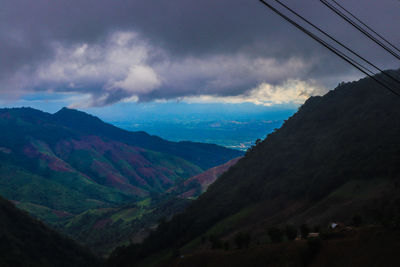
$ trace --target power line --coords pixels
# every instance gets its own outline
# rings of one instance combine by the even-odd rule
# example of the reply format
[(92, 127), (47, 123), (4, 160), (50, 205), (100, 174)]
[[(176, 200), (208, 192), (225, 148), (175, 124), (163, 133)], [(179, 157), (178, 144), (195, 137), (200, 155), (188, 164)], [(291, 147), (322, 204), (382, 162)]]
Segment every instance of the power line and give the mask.
[(388, 86), (370, 74), (368, 73), (368, 69), (364, 67), (360, 64), (326, 42), (311, 32), (306, 29), (290, 18), (268, 3), (263, 0), (258, 0), (270, 9), (290, 23), (297, 28), (306, 34), (338, 56), (357, 69), (372, 79), (383, 87), (391, 92), (396, 95), (400, 97), (400, 94), (393, 89)]
[(334, 12), (341, 17), (350, 24), (366, 36), (384, 49), (388, 52), (395, 57), (400, 60), (400, 55), (399, 55), (394, 51), (383, 43), (377, 39), (371, 34), (351, 19), (338, 9), (331, 4), (325, 0), (320, 0), (320, 2), (321, 2)]
[[(384, 49), (395, 57), (400, 60), (400, 55), (398, 54), (379, 40), (350, 18), (347, 16), (337, 8), (332, 5), (332, 4), (325, 0), (320, 0), (321, 2), (334, 12), (341, 17), (350, 24), (366, 36)], [(348, 11), (348, 10), (344, 9), (345, 11), (358, 20), (355, 16)], [(371, 27), (369, 27), (365, 24), (369, 29)], [(371, 28), (372, 32), (376, 32), (372, 30)], [(376, 35), (380, 36), (378, 33)], [(337, 3), (336, 1), (333, 2)], [(338, 5), (341, 7), (343, 6)], [(364, 24), (363, 22), (360, 23)], [(389, 44), (391, 45), (390, 41)], [(397, 50), (396, 46), (395, 49)]]
[[(352, 54), (359, 58), (380, 72), (381, 72), (387, 77), (400, 84), (400, 80), (394, 77), (390, 74), (385, 71), (384, 71), (374, 64), (353, 50), (336, 39), (329, 34), (325, 31), (311, 22), (303, 16), (298, 13), (288, 6), (280, 1), (281, 0), (273, 0), (288, 10), (293, 14), (301, 19), (326, 36), (330, 39), (344, 48)], [(371, 73), (376, 74), (372, 72), (371, 70)]]
[(332, 0), (332, 2), (333, 2), (343, 10), (356, 20), (362, 25), (364, 26), (373, 33), (380, 38), (385, 42), (391, 46), (393, 48), (399, 52), (400, 52), (400, 50), (393, 44), (380, 34), (374, 30), (360, 19), (353, 14), (343, 6), (336, 1), (337, 0)]
[(364, 66), (354, 60), (328, 43), (309, 31), (291, 19), (275, 8), (271, 5), (262, 0), (260, 0), (263, 4), (267, 6), (275, 12), (293, 25), (297, 28), (299, 29), (330, 50), (334, 53), (342, 58), (352, 65), (366, 74), (369, 75), (367, 72), (374, 74), (373, 72)]

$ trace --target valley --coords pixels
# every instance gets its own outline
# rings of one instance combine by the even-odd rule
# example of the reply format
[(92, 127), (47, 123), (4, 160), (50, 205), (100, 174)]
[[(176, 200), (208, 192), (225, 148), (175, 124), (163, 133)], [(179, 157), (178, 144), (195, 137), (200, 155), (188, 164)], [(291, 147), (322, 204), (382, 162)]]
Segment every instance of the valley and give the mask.
[(400, 21), (400, 0), (252, 0), (156, 0), (78, 0), (0, 0), (0, 267), (399, 267), (400, 262), (400, 35), (397, 26)]
[(63, 233), (88, 246), (99, 255), (105, 256), (119, 245), (128, 244), (138, 230), (148, 234), (149, 229), (156, 226), (159, 219), (164, 217), (168, 218), (177, 212), (181, 212), (190, 202), (166, 191), (209, 168), (223, 163), (243, 153), (214, 145), (189, 142), (174, 143), (142, 132), (129, 132), (103, 122), (94, 116), (78, 111), (67, 109), (51, 114), (28, 108), (0, 109), (0, 124), (2, 128), (0, 146), (0, 195), (14, 202), (15, 205)]

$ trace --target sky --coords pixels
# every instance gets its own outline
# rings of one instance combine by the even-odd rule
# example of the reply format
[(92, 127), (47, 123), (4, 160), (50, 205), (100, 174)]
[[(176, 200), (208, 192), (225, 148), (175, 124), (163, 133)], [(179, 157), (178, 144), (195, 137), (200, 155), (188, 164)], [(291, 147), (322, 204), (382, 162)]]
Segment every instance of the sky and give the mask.
[[(0, 0), (0, 106), (31, 106), (50, 111), (65, 106), (82, 109), (110, 110), (140, 103), (221, 103), (238, 104), (249, 103), (260, 106), (301, 105), (310, 95), (320, 95), (335, 87), (340, 82), (358, 79), (364, 76), (255, 0), (50, 0)], [(384, 69), (397, 68), (399, 62), (349, 26), (335, 15), (318, 0), (282, 0), (287, 4)], [(400, 2), (396, 0), (337, 0), (384, 36), (396, 44), (400, 44), (398, 29), (400, 18)]]

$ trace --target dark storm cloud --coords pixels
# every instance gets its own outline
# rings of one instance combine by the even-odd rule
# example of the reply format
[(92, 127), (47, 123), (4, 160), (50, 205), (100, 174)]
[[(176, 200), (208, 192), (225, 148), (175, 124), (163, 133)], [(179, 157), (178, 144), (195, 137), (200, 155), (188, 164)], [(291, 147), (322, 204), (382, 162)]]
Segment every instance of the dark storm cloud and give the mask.
[[(35, 87), (48, 90), (81, 92), (92, 96), (92, 105), (109, 104), (130, 96), (137, 96), (142, 100), (211, 94), (229, 96), (242, 94), (262, 83), (278, 85), (290, 79), (317, 80), (321, 85), (330, 86), (337, 81), (358, 75), (352, 69), (267, 9), (256, 0), (176, 0), (172, 1), (164, 0), (78, 0), (0, 0), (0, 77), (4, 91), (22, 90), (29, 91)], [(289, 0), (285, 2), (361, 52), (386, 68), (397, 66), (396, 62), (335, 16), (317, 0), (307, 0), (301, 1)], [(394, 0), (368, 1), (349, 0), (342, 3), (395, 43), (400, 43), (400, 37), (395, 26), (400, 22), (400, 5)], [(132, 65), (123, 61), (121, 55), (129, 50), (134, 52), (126, 59), (132, 59)], [(139, 34), (124, 42), (120, 34)], [(135, 83), (136, 79), (140, 80), (141, 90)], [(115, 45), (116, 38), (122, 42)], [(136, 52), (143, 56), (135, 57)]]

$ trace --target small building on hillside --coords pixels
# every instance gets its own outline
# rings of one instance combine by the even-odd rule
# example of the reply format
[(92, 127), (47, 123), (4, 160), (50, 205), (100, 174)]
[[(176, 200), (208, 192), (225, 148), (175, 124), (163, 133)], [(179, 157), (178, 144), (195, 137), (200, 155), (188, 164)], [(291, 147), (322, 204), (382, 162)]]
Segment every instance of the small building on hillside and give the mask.
[(320, 234), (318, 233), (309, 233), (307, 236), (308, 239), (312, 238), (316, 238), (320, 236)]
[(329, 225), (329, 230), (334, 231), (339, 231), (345, 227), (345, 224), (344, 223), (333, 221), (335, 222), (331, 222)]

